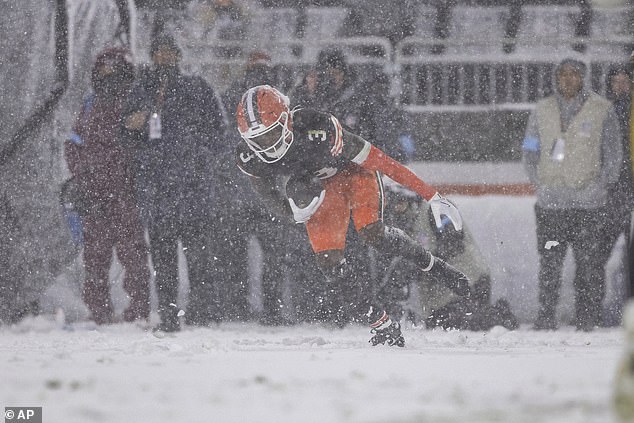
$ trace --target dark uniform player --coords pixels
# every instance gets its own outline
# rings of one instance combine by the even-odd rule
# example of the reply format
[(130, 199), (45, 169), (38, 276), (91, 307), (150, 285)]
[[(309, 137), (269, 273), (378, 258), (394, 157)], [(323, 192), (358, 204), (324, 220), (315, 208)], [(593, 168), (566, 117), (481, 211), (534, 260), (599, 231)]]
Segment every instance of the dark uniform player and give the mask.
[[(399, 229), (385, 226), (382, 221), (383, 193), (379, 171), (408, 188), (430, 202), (437, 225), (444, 214), (459, 231), (463, 223), (457, 209), (408, 169), (382, 152), (367, 141), (343, 128), (335, 116), (310, 109), (289, 109), (289, 98), (266, 84), (250, 89), (244, 94), (236, 112), (238, 128), (245, 143), (237, 146), (238, 166), (246, 173), (269, 207), (293, 217), (296, 222), (305, 224), (311, 244), (319, 265), (334, 285), (346, 275), (344, 250), (350, 215), (361, 238), (383, 254), (390, 256), (401, 256), (416, 263), (422, 270), (429, 272), (460, 295), (469, 295), (469, 286), (466, 276), (442, 260), (432, 255)], [(398, 322), (392, 322), (385, 311), (368, 300), (355, 305), (356, 312), (367, 316), (374, 335), (370, 341), (373, 345), (384, 344), (403, 346), (404, 342)], [(296, 199), (287, 197), (284, 187), (289, 178), (294, 180), (320, 178), (322, 186), (314, 192), (312, 200), (298, 205)]]

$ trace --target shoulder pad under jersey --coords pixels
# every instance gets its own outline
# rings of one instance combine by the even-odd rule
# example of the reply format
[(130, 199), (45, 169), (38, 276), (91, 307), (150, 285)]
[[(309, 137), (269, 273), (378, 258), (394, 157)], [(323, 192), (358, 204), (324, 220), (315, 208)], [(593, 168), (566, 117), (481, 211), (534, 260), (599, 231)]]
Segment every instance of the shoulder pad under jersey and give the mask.
[(308, 151), (313, 151), (317, 153), (321, 151), (332, 157), (337, 157), (341, 154), (343, 146), (343, 131), (340, 123), (333, 115), (312, 109), (297, 109), (293, 111), (293, 131), (296, 138), (294, 142), (304, 143), (303, 147), (307, 147)]

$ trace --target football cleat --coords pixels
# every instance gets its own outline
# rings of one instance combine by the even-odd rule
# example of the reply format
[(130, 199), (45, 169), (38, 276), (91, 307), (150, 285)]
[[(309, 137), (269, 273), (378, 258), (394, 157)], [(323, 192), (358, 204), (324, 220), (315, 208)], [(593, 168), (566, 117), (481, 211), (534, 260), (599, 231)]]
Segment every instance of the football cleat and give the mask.
[(394, 346), (404, 347), (405, 342), (398, 322), (393, 322), (385, 311), (380, 311), (371, 306), (367, 314), (366, 315), (371, 323), (371, 333), (375, 334), (373, 335), (369, 342), (374, 346), (381, 344), (386, 344), (390, 346)]
[(401, 331), (400, 324), (397, 322), (391, 322), (390, 325), (384, 328), (371, 329), (371, 333), (375, 334), (373, 335), (369, 342), (374, 346), (381, 344), (386, 344), (389, 346), (393, 346), (404, 347), (405, 341)]

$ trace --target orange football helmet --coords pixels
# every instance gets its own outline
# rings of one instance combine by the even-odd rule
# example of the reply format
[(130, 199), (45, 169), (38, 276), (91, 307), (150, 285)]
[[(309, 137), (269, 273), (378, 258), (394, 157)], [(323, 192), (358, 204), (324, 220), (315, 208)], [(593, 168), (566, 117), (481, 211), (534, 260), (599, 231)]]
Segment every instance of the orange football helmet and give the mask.
[(268, 85), (259, 85), (246, 91), (243, 95), (236, 112), (238, 128), (242, 137), (252, 151), (265, 163), (273, 163), (279, 161), (287, 152), (293, 141), (291, 115), (289, 98), (276, 89)]

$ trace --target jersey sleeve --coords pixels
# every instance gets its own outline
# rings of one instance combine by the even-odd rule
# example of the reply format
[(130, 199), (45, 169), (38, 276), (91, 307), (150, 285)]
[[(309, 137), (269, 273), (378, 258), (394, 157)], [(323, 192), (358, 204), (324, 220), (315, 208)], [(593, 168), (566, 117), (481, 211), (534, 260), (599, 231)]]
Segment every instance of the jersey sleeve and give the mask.
[(369, 142), (357, 135), (345, 130), (343, 131), (344, 141), (344, 145), (348, 144), (346, 151), (346, 157), (353, 162), (367, 169), (380, 172), (387, 176), (394, 181), (415, 192), (428, 202), (438, 192), (434, 187), (426, 183), (405, 166), (392, 158)]

